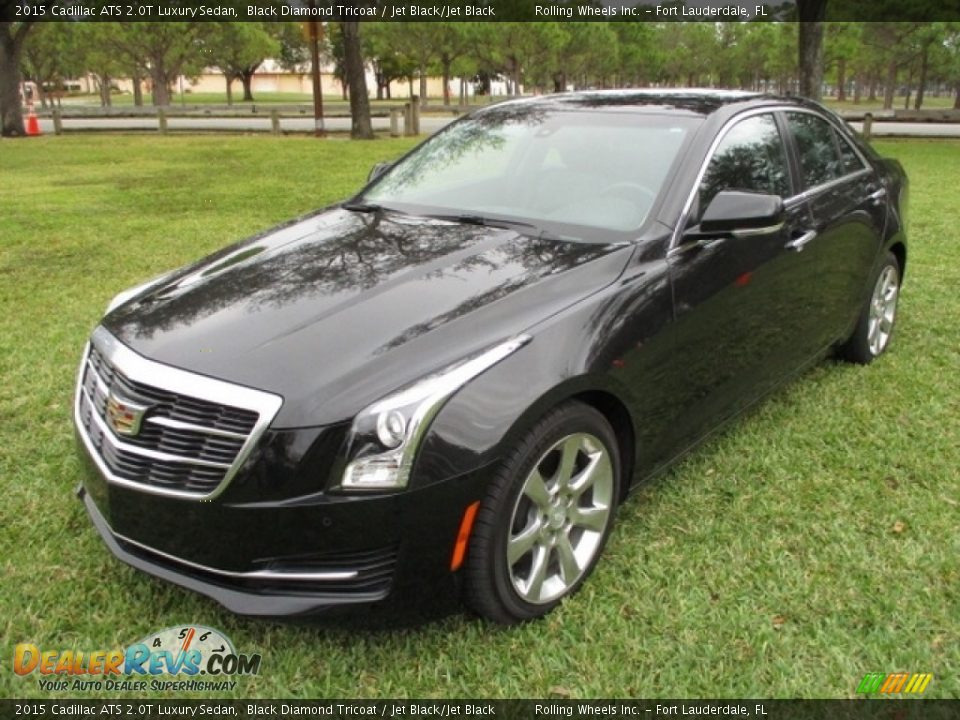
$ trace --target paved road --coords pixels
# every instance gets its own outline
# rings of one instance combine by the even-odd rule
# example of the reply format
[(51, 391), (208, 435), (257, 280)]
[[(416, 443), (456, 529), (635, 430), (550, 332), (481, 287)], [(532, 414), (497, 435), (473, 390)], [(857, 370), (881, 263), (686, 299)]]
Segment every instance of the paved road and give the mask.
[[(270, 130), (270, 118), (199, 118), (168, 118), (168, 127), (172, 130), (266, 131)], [(948, 137), (960, 137), (960, 123), (911, 123), (875, 121), (873, 125), (873, 136)], [(82, 119), (64, 118), (64, 129), (115, 130), (152, 130), (157, 128), (157, 121), (152, 118), (88, 118)], [(453, 116), (435, 115), (421, 116), (421, 128), (424, 133), (432, 134), (453, 120)], [(309, 132), (313, 127), (313, 118), (282, 118), (281, 129), (286, 131)], [(325, 122), (327, 129), (335, 131), (349, 131), (350, 123), (349, 118), (327, 118)], [(387, 131), (389, 127), (389, 118), (373, 118), (374, 130)], [(44, 118), (40, 121), (42, 132), (52, 132), (52, 121)], [(853, 122), (852, 127), (861, 130), (861, 123)]]

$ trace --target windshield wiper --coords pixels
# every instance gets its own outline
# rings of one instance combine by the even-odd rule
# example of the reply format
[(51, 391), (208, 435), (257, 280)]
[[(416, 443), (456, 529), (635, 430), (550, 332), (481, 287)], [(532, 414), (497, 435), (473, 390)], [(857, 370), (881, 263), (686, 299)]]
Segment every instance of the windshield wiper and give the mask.
[(487, 227), (494, 227), (508, 229), (516, 229), (523, 234), (543, 240), (566, 241), (580, 241), (576, 237), (560, 235), (545, 229), (534, 223), (512, 219), (486, 216), (478, 214), (464, 213), (452, 213), (450, 214), (428, 214), (424, 217)]
[(510, 229), (521, 227), (533, 229), (538, 236), (544, 232), (540, 227), (533, 223), (516, 220), (500, 218), (495, 218), (477, 214), (465, 213), (454, 213), (450, 214), (426, 214), (425, 217), (442, 220), (487, 227), (496, 227)]

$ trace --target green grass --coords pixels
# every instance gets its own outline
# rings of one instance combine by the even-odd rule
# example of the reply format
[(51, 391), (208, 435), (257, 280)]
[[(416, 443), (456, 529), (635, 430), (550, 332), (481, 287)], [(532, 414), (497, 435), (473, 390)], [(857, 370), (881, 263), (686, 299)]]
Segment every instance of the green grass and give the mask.
[[(883, 100), (882, 95), (872, 102), (863, 96), (860, 103), (854, 103), (850, 95), (845, 102), (840, 102), (831, 97), (824, 98), (824, 104), (836, 111), (851, 111), (864, 112), (869, 110), (874, 111), (880, 111), (883, 107)], [(954, 98), (953, 94), (937, 97), (926, 93), (922, 106), (922, 110), (935, 110), (952, 109), (954, 105)], [(895, 96), (892, 109), (899, 110), (904, 109), (905, 96)], [(911, 95), (909, 109), (913, 110), (915, 95)]]
[(72, 492), (81, 478), (69, 421), (75, 368), (86, 336), (115, 291), (288, 217), (344, 196), (359, 185), (372, 163), (409, 148), (410, 140), (348, 141), (261, 137), (138, 137), (97, 135), (0, 142), (0, 381), (0, 471), (5, 495), (0, 539), (1, 694), (5, 697), (44, 697), (34, 675), (22, 680), (10, 670), (14, 643), (31, 640), (47, 648), (101, 649), (123, 646), (160, 628), (191, 621), (221, 628), (242, 651), (263, 653), (262, 675), (239, 683), (238, 697), (506, 697), (851, 696), (864, 672), (928, 671), (936, 674), (927, 696), (960, 697), (960, 431), (960, 295), (960, 142), (908, 141), (877, 143), (881, 151), (901, 158), (912, 177), (912, 244), (897, 336), (890, 352), (868, 369), (824, 362), (626, 503), (602, 564), (580, 594), (542, 622), (502, 630), (463, 614), (417, 628), (365, 632), (335, 623), (299, 626), (241, 619), (203, 598), (129, 569), (109, 556)]

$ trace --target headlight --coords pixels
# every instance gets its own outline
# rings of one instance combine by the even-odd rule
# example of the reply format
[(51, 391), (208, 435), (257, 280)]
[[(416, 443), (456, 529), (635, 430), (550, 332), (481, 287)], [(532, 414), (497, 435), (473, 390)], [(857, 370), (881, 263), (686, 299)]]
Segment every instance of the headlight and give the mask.
[(455, 392), (472, 379), (516, 351), (531, 339), (528, 335), (522, 335), (502, 343), (480, 354), (449, 367), (371, 405), (358, 414), (351, 429), (351, 448), (354, 458), (345, 469), (341, 484), (344, 489), (400, 489), (407, 485), (414, 458), (425, 431), (445, 401)]
[(161, 282), (174, 273), (176, 271), (171, 271), (157, 276), (145, 282), (122, 291), (115, 296), (109, 303), (103, 315), (108, 314), (121, 305), (144, 291), (148, 288)]

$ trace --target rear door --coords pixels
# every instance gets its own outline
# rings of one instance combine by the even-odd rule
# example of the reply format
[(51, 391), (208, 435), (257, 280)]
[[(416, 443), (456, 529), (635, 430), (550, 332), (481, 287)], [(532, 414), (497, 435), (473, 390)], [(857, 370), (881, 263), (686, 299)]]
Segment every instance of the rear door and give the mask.
[(882, 240), (886, 215), (886, 190), (879, 175), (853, 145), (825, 119), (813, 111), (797, 111), (785, 112), (786, 124), (796, 157), (803, 197), (809, 207), (816, 239), (811, 246), (820, 270), (817, 277), (817, 311), (819, 318), (819, 342), (823, 347), (843, 338), (854, 321), (863, 301), (868, 277)]

